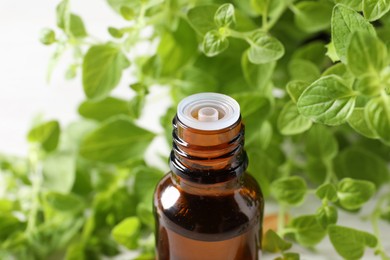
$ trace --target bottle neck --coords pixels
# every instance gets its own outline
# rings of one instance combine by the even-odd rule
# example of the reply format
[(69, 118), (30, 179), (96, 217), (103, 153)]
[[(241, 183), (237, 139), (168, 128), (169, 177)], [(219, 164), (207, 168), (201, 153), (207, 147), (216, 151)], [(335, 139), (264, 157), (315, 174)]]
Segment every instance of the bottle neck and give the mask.
[(241, 117), (234, 125), (224, 129), (207, 131), (190, 128), (184, 125), (176, 116), (173, 121), (173, 147), (170, 158), (170, 167), (173, 173), (187, 182), (210, 184), (225, 182), (238, 177), (243, 174), (247, 166), (247, 157), (244, 148), (244, 126), (241, 121)]

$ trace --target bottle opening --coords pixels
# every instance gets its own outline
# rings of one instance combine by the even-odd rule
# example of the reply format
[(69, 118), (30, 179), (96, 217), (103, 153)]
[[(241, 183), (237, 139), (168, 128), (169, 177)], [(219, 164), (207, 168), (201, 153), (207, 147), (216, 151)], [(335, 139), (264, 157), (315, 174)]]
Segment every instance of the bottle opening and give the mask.
[(184, 124), (189, 127), (201, 130), (217, 130), (229, 127), (235, 123), (240, 118), (240, 108), (238, 103), (232, 98), (226, 95), (215, 93), (199, 93), (186, 97), (179, 103), (177, 111), (178, 119)]

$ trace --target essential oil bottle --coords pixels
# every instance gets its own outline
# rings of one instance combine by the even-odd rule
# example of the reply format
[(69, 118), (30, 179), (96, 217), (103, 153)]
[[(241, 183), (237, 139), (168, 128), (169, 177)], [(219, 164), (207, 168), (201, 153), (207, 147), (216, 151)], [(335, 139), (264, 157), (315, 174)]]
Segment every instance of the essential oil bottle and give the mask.
[(156, 259), (161, 260), (252, 260), (259, 259), (261, 254), (261, 241), (264, 200), (260, 189), (255, 179), (245, 172), (248, 164), (248, 160), (244, 148), (244, 126), (241, 120), (239, 104), (229, 96), (215, 93), (201, 93), (187, 97), (179, 103), (176, 116), (173, 120), (173, 147), (170, 157), (170, 171), (157, 185), (154, 197), (154, 211), (156, 223)]

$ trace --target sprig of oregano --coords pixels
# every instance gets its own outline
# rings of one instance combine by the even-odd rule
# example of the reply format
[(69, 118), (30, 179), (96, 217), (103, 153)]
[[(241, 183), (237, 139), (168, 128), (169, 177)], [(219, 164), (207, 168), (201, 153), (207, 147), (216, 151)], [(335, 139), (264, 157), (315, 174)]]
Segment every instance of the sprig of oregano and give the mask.
[[(56, 46), (49, 64), (48, 76), (66, 51), (74, 55), (65, 75), (69, 79), (79, 76), (87, 99), (77, 108), (82, 119), (64, 127), (54, 120), (38, 122), (28, 133), (31, 150), (27, 159), (0, 156), (2, 186), (0, 190), (0, 258), (37, 259), (53, 258), (76, 259), (95, 259), (122, 254), (128, 250), (139, 250), (139, 259), (152, 259), (154, 254), (152, 199), (154, 186), (163, 174), (162, 170), (153, 168), (143, 160), (145, 150), (156, 136), (166, 136), (170, 144), (171, 122), (177, 102), (183, 97), (197, 92), (212, 91), (229, 94), (239, 102), (246, 127), (246, 148), (250, 161), (249, 170), (259, 183), (268, 200), (272, 197), (279, 205), (278, 230), (264, 233), (264, 251), (278, 254), (276, 259), (299, 259), (299, 255), (289, 251), (293, 241), (311, 248), (328, 236), (338, 254), (347, 259), (361, 259), (367, 247), (372, 247), (380, 258), (389, 260), (386, 241), (381, 240), (379, 224), (390, 220), (389, 172), (390, 116), (390, 73), (389, 60), (390, 24), (390, 1), (321, 0), (313, 1), (256, 0), (223, 2), (211, 0), (149, 0), (139, 1), (107, 0), (108, 5), (123, 18), (123, 26), (113, 28), (107, 23), (109, 39), (98, 40), (89, 33), (81, 17), (71, 12), (71, 0), (61, 0), (56, 9), (57, 29), (43, 29), (40, 39), (43, 44)], [(138, 126), (136, 120), (142, 113), (146, 97), (156, 84), (169, 88), (173, 105), (160, 120), (165, 133), (152, 133)], [(345, 210), (359, 217), (359, 210), (367, 203), (377, 203), (369, 218), (373, 227), (373, 232), (362, 231), (357, 227), (339, 225), (339, 210)], [(109, 96), (126, 73), (132, 73), (137, 82), (129, 82), (129, 90), (135, 94), (131, 100)], [(293, 208), (296, 212), (309, 196), (315, 196), (318, 202), (311, 213), (286, 219)], [(146, 54), (137, 54), (137, 44), (157, 41), (157, 48)], [(154, 28), (146, 35), (141, 33), (146, 26)]]

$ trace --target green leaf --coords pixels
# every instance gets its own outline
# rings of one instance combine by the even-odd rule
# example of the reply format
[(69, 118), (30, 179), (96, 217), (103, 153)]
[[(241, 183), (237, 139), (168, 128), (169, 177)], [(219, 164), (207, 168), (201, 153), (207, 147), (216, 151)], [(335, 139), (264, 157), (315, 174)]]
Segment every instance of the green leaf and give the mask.
[(221, 35), (220, 34), (217, 30), (213, 30), (208, 32), (205, 34), (202, 45), (203, 49), (203, 52), (207, 55), (205, 56), (211, 57), (215, 56), (219, 54), (227, 49), (229, 45), (229, 42), (227, 38)]
[(366, 73), (378, 74), (383, 69), (386, 64), (387, 50), (386, 46), (379, 40), (376, 36), (364, 31), (354, 31), (351, 36), (350, 43), (347, 48), (347, 60), (348, 68), (358, 77)]
[(109, 94), (111, 90), (117, 86), (121, 78), (122, 71), (129, 66), (129, 62), (124, 54), (120, 50), (118, 47), (112, 44), (105, 44), (101, 45), (95, 45), (89, 48), (84, 58), (82, 69), (82, 76), (84, 92), (89, 99), (103, 99)]
[(331, 18), (333, 5), (326, 1), (319, 2), (309, 1), (303, 1), (296, 4), (294, 10), (293, 8), (294, 14), (295, 22), (298, 27), (302, 30), (309, 33), (313, 33), (327, 29), (330, 25)]
[(366, 74), (362, 75), (358, 78), (356, 80), (354, 83), (353, 87), (364, 95), (369, 96), (375, 96), (379, 95), (383, 88), (383, 86), (380, 78), (378, 74), (376, 73), (372, 73), (374, 74)]
[(73, 37), (80, 38), (86, 37), (87, 36), (87, 32), (86, 31), (85, 26), (80, 16), (73, 14), (71, 14), (70, 17), (70, 26), (69, 30)]
[(154, 190), (154, 189), (158, 182), (163, 176), (164, 174), (160, 171), (154, 168), (152, 168), (144, 166), (141, 166), (134, 169), (135, 176), (134, 183), (134, 191), (136, 196), (140, 201), (146, 193), (147, 191)]
[(343, 257), (347, 259), (359, 259), (364, 256), (364, 251), (366, 246), (373, 248), (377, 245), (377, 238), (373, 235), (369, 233), (351, 228), (341, 226), (331, 225), (328, 228), (328, 232), (330, 240), (332, 244), (338, 253)]
[(56, 12), (57, 26), (62, 29), (69, 28), (70, 26), (70, 15), (69, 0), (63, 0), (57, 5), (56, 10)]
[(55, 150), (57, 146), (59, 141), (60, 131), (60, 127), (58, 121), (56, 121), (52, 120), (39, 125), (30, 130), (27, 137), (29, 142), (34, 142), (39, 143), (44, 150), (48, 152)]
[(120, 7), (120, 11), (119, 9), (121, 15), (125, 20), (129, 21), (133, 20), (136, 16), (134, 10), (126, 6), (124, 6)]
[(123, 245), (129, 249), (136, 249), (138, 245), (138, 241), (137, 241), (140, 234), (141, 226), (140, 220), (136, 217), (128, 217), (115, 226), (111, 233), (115, 240), (117, 242), (122, 245)]
[(141, 116), (143, 108), (144, 108), (145, 100), (145, 94), (138, 94), (132, 98), (129, 102), (128, 104), (128, 108), (129, 116), (133, 119), (137, 119)]
[(115, 38), (119, 38), (118, 39), (122, 38), (124, 34), (123, 33), (122, 31), (116, 28), (112, 27), (108, 27), (108, 31), (111, 36)]
[(389, 178), (389, 170), (386, 161), (375, 154), (369, 150), (355, 147), (348, 147), (338, 154), (334, 161), (334, 169), (337, 176), (340, 179), (348, 177), (355, 179), (364, 180), (369, 181), (375, 184), (377, 188), (384, 184), (388, 182)]
[(371, 129), (365, 117), (364, 108), (355, 108), (352, 113), (348, 119), (348, 123), (354, 130), (360, 134), (369, 138), (379, 138), (377, 134)]
[(304, 171), (304, 172), (309, 178), (312, 182), (319, 185), (323, 183), (324, 183), (325, 180), (327, 176), (328, 168), (326, 164), (326, 160), (322, 160), (324, 159), (318, 157), (314, 157), (309, 154), (307, 154), (308, 156), (308, 160), (305, 166)]
[(45, 28), (41, 30), (40, 35), (40, 42), (46, 45), (49, 45), (55, 42), (56, 41), (56, 37), (55, 33), (52, 29), (46, 28)]
[(342, 62), (346, 62), (347, 49), (350, 38), (353, 32), (358, 31), (363, 31), (375, 35), (375, 31), (372, 25), (367, 21), (358, 13), (352, 9), (344, 5), (338, 4), (334, 7), (331, 21), (332, 41), (334, 45), (337, 54)]
[(55, 192), (47, 192), (49, 193), (45, 194), (44, 199), (48, 206), (57, 211), (67, 213), (72, 213), (79, 212), (83, 209), (84, 205), (84, 204), (83, 200), (79, 197), (71, 193), (67, 194)]
[(219, 27), (234, 27), (236, 23), (234, 6), (231, 4), (227, 3), (220, 6), (217, 10), (214, 16), (214, 20), (215, 24)]
[(257, 31), (251, 35), (247, 40), (250, 45), (248, 52), (248, 57), (250, 62), (257, 64), (261, 64), (268, 63), (275, 61), (279, 59), (284, 55), (285, 51), (283, 46), (281, 42), (277, 39), (268, 35), (267, 35), (260, 31)]
[(305, 151), (308, 156), (317, 158), (325, 160), (329, 160), (335, 157), (338, 151), (338, 144), (335, 138), (331, 132), (326, 127), (319, 125), (315, 125), (309, 130), (305, 144)]
[(58, 152), (48, 156), (43, 163), (43, 167), (42, 171), (43, 175), (43, 181), (42, 186), (51, 191), (67, 193), (72, 189), (75, 179), (76, 172), (75, 163), (75, 159), (73, 155), (63, 152)]
[(271, 184), (271, 192), (279, 202), (291, 205), (298, 205), (302, 203), (305, 197), (307, 190), (306, 182), (300, 177), (296, 176), (289, 177), (283, 178), (278, 179)]
[[(282, 256), (281, 260), (300, 260), (300, 255), (298, 253), (290, 252), (285, 252), (287, 253), (283, 253), (283, 258)], [(274, 259), (276, 260), (280, 259), (278, 258)]]
[(366, 105), (364, 112), (366, 121), (371, 129), (380, 137), (383, 142), (390, 144), (390, 97), (386, 95), (381, 95), (380, 97), (374, 98), (369, 101)]
[(334, 1), (337, 5), (339, 3), (351, 8), (355, 10), (356, 11), (362, 11), (362, 0), (333, 0), (333, 3)]
[(312, 125), (312, 123), (308, 118), (304, 117), (300, 114), (299, 114), (297, 106), (291, 101), (290, 101), (285, 104), (285, 105), (279, 115), (277, 123), (280, 133), (284, 135), (293, 135), (301, 133), (309, 129)]
[(304, 91), (309, 85), (309, 83), (304, 81), (297, 80), (293, 80), (288, 83), (286, 87), (287, 92), (294, 103), (296, 103), (301, 95)]
[(157, 54), (159, 59), (158, 68), (160, 71), (160, 76), (166, 76), (171, 77), (174, 75), (192, 61), (194, 57), (197, 53), (198, 46), (195, 32), (185, 20), (180, 19), (176, 30), (172, 32), (166, 31), (162, 35), (161, 40), (157, 49)]
[(85, 137), (80, 147), (80, 154), (87, 159), (95, 161), (99, 161), (111, 163), (118, 163), (126, 160), (133, 159), (142, 158), (145, 150), (153, 138), (154, 134), (144, 129), (137, 127), (130, 119), (121, 116), (108, 121), (103, 124), (97, 129)]
[(339, 125), (345, 122), (353, 111), (356, 95), (345, 83), (341, 78), (333, 75), (329, 75), (321, 78), (311, 84), (302, 94), (298, 100), (297, 104), (299, 112), (303, 115), (313, 120), (313, 121), (329, 125)]
[(374, 21), (379, 19), (384, 15), (390, 10), (390, 1), (388, 0), (363, 0), (363, 13), (366, 19), (370, 21)]
[(375, 191), (375, 186), (372, 182), (361, 180), (357, 180), (349, 178), (343, 178), (338, 184), (338, 190), (337, 194), (339, 199), (340, 204), (345, 208), (349, 210), (355, 210), (360, 208), (374, 195)]
[(334, 184), (328, 183), (324, 184), (323, 184), (316, 189), (316, 195), (322, 200), (327, 200), (332, 202), (336, 202), (338, 198), (337, 197), (337, 190)]
[(326, 234), (326, 230), (322, 228), (315, 215), (305, 215), (296, 218), (292, 220), (291, 225), (290, 225), (293, 231), (294, 236), (298, 243), (304, 246), (313, 246), (320, 242), (324, 238)]
[(329, 225), (335, 224), (337, 223), (338, 215), (337, 209), (333, 206), (321, 206), (316, 212), (316, 216), (317, 220), (321, 225), (325, 230)]
[(291, 248), (293, 243), (287, 242), (283, 239), (275, 232), (271, 229), (269, 229), (265, 234), (263, 246), (263, 248), (265, 251), (274, 253), (287, 250)]
[(218, 6), (212, 5), (205, 5), (203, 6), (197, 6), (189, 10), (187, 16), (190, 24), (199, 34), (204, 35), (208, 32), (217, 28), (213, 18), (218, 8)]
[(255, 64), (250, 62), (248, 56), (248, 51), (245, 51), (242, 56), (241, 63), (243, 73), (246, 81), (251, 88), (260, 91), (265, 89), (270, 82), (272, 74), (273, 74), (276, 64), (276, 62), (267, 63), (263, 64)]
[(318, 68), (315, 64), (310, 61), (301, 59), (293, 59), (289, 62), (288, 69), (289, 73), (293, 81), (294, 80), (299, 80), (308, 82), (312, 82), (316, 80), (320, 77), (320, 72)]
[(0, 238), (3, 245), (3, 241), (9, 238), (14, 232), (21, 231), (24, 227), (24, 225), (14, 216), (10, 213), (5, 213), (0, 214)]
[(315, 41), (311, 41), (295, 50), (293, 54), (292, 55), (292, 59), (300, 59), (307, 60), (320, 67), (324, 64), (328, 62), (329, 62), (329, 60), (326, 56), (326, 48), (324, 42), (320, 41), (321, 40), (317, 40)]
[(93, 119), (100, 121), (105, 120), (113, 116), (122, 114), (125, 115), (129, 113), (128, 103), (124, 100), (117, 98), (112, 97), (108, 97), (99, 101), (95, 101), (87, 100), (80, 104), (78, 111), (80, 115), (86, 118)]

